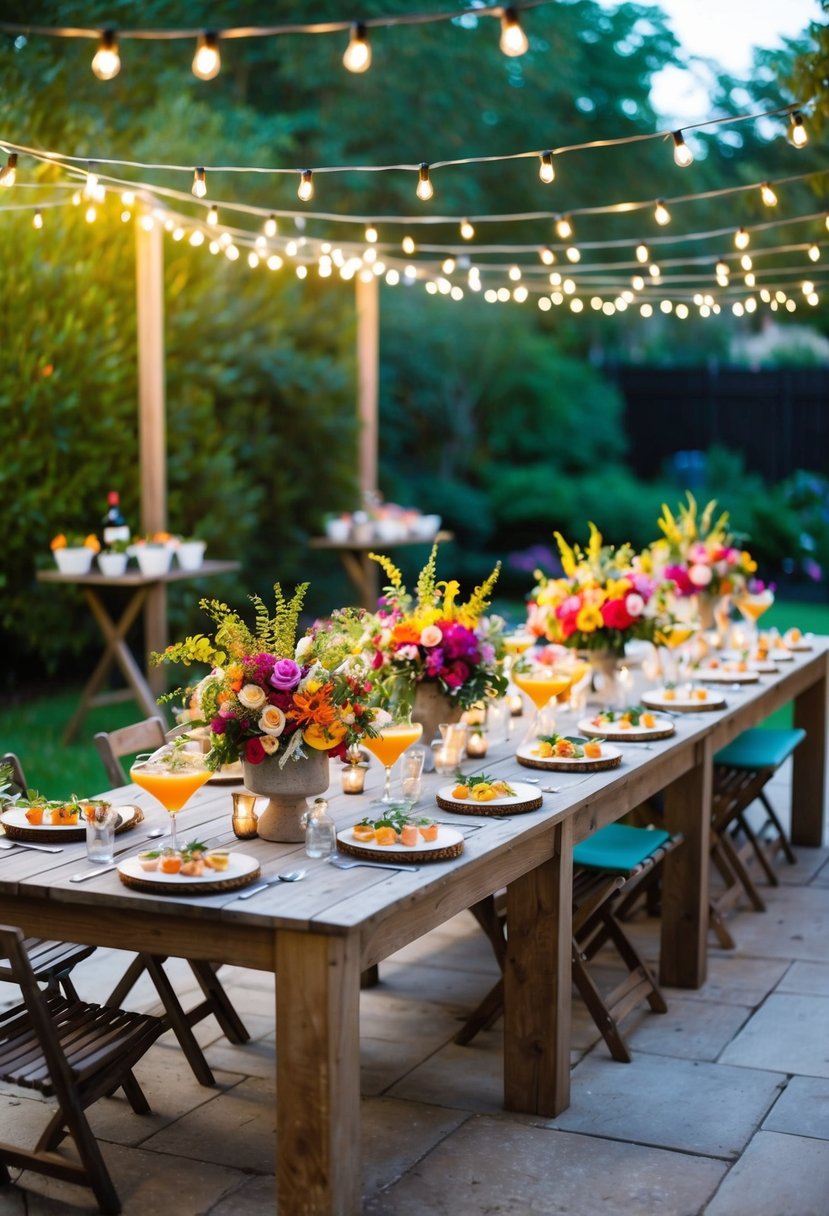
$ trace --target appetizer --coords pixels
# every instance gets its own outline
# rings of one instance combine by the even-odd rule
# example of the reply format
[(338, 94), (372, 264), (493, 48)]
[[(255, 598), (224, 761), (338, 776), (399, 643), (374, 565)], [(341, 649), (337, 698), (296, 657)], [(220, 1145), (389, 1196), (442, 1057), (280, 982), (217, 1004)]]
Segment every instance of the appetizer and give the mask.
[(653, 729), (658, 725), (653, 714), (644, 707), (638, 705), (622, 710), (604, 709), (589, 720), (592, 726), (603, 728), (611, 726), (616, 730), (628, 730), (634, 728)]
[(383, 847), (396, 846), (406, 848), (413, 848), (423, 841), (432, 842), (437, 839), (438, 826), (433, 820), (423, 817), (415, 820), (408, 817), (404, 811), (392, 810), (377, 820), (365, 819), (354, 825), (351, 830), (353, 839), (359, 843)]
[(600, 739), (588, 740), (556, 734), (543, 736), (537, 740), (536, 747), (532, 749), (532, 754), (547, 759), (597, 759), (603, 755)]
[(451, 797), (461, 801), (467, 800), (481, 802), (491, 801), (498, 798), (509, 797), (515, 797), (515, 791), (504, 779), (494, 779), (486, 774), (459, 778), (451, 793)]

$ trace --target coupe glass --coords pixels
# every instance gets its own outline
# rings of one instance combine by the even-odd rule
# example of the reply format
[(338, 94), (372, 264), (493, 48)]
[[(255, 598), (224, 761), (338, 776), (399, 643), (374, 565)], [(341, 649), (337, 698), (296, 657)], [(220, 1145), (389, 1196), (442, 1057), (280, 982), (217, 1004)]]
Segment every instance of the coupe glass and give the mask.
[(198, 744), (193, 750), (177, 742), (165, 745), (152, 754), (138, 755), (130, 770), (131, 780), (144, 789), (164, 806), (170, 816), (171, 847), (177, 850), (176, 821), (177, 814), (193, 795), (212, 775), (205, 762), (205, 757)]
[(420, 741), (423, 731), (422, 725), (412, 721), (413, 686), (401, 681), (383, 699), (380, 706), (390, 716), (390, 721), (378, 727), (376, 736), (365, 736), (361, 744), (378, 758), (385, 768), (385, 779), (384, 790), (380, 801), (387, 805), (397, 802), (391, 792), (391, 774), (395, 763), (407, 749)]
[(573, 678), (573, 667), (563, 662), (552, 664), (533, 663), (526, 659), (521, 659), (513, 668), (512, 679), (516, 686), (530, 698), (535, 707), (535, 712), (526, 735), (525, 741), (552, 734), (555, 727), (555, 721), (549, 709), (551, 701), (556, 697), (570, 688)]
[(734, 598), (734, 602), (745, 622), (747, 647), (752, 654), (756, 650), (758, 633), (757, 626), (757, 621), (772, 605), (774, 601), (774, 594), (769, 588), (755, 593), (746, 589), (739, 592)]

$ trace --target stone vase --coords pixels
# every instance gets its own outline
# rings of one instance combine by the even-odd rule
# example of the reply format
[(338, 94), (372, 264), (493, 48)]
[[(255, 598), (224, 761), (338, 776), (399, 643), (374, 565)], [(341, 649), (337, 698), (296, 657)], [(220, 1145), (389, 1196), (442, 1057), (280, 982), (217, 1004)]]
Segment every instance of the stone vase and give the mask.
[(305, 759), (288, 759), (283, 767), (279, 766), (279, 752), (258, 764), (252, 764), (243, 760), (242, 765), (245, 787), (253, 793), (270, 798), (267, 807), (258, 816), (258, 834), (261, 838), (277, 842), (293, 843), (305, 840), (305, 829), (302, 819), (308, 808), (306, 798), (324, 793), (329, 784), (329, 761), (327, 752), (309, 749)]

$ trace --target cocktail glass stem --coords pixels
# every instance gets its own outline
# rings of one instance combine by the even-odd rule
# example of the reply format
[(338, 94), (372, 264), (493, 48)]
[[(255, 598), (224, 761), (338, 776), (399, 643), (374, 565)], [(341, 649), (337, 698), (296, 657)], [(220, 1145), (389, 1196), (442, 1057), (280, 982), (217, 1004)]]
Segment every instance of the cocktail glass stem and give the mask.
[(391, 777), (393, 766), (393, 764), (384, 766), (385, 770), (385, 778), (384, 789), (382, 797), (382, 801), (386, 803), (390, 803), (394, 801), (391, 790)]
[(174, 850), (178, 850), (176, 829), (177, 817), (176, 813), (169, 813), (170, 825), (170, 847)]

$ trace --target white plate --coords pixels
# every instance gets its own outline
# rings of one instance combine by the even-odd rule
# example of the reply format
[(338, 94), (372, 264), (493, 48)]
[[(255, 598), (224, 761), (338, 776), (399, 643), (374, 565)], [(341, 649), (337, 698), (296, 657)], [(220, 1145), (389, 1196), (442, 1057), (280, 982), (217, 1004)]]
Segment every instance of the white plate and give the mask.
[[(601, 724), (595, 722), (593, 718), (582, 718), (576, 725), (580, 733), (592, 737), (598, 737), (621, 741), (625, 739), (637, 740), (646, 739), (655, 735), (660, 736), (669, 733), (674, 733), (676, 727), (670, 718), (657, 716), (655, 720), (655, 725), (651, 727), (643, 726), (630, 726), (624, 729), (618, 720)], [(598, 713), (595, 718), (602, 717)]]
[(538, 798), (539, 794), (538, 787), (510, 780), (509, 784), (515, 792), (515, 796), (503, 796), (478, 803), (474, 798), (461, 799), (453, 796), (452, 791), (459, 784), (463, 784), (463, 778), (449, 785), (445, 786), (437, 791), (436, 797), (446, 802), (452, 802), (468, 810), (479, 807), (485, 810), (493, 808), (513, 806)]
[[(766, 659), (748, 659), (747, 661), (749, 670), (764, 674), (773, 674), (778, 670), (775, 663), (770, 656)], [(738, 662), (743, 661), (743, 654), (736, 652), (723, 652), (721, 656), (724, 661), (729, 662)]]
[(790, 634), (785, 633), (780, 640), (782, 644), (787, 650), (795, 652), (802, 651), (808, 651), (813, 649), (814, 639), (813, 634), (810, 633), (802, 634), (798, 641), (787, 640)]
[(212, 870), (206, 867), (202, 875), (167, 874), (159, 870), (149, 871), (144, 870), (135, 857), (123, 860), (118, 863), (117, 870), (129, 878), (167, 885), (173, 889), (187, 885), (207, 885), (241, 878), (258, 870), (259, 862), (257, 858), (233, 851), (229, 855), (228, 869), (221, 871)]
[(588, 765), (590, 771), (604, 767), (615, 767), (617, 762), (621, 760), (623, 754), (620, 749), (610, 744), (602, 744), (602, 754), (598, 757), (563, 757), (555, 756), (543, 757), (535, 754), (534, 750), (538, 745), (538, 741), (522, 744), (518, 749), (516, 755), (519, 761), (523, 759), (530, 762), (530, 766), (548, 768), (558, 770), (573, 769), (577, 771)]
[(220, 784), (240, 782), (243, 780), (243, 773), (241, 761), (235, 763), (223, 766), (208, 778), (207, 784)]
[(373, 840), (368, 842), (360, 841), (354, 839), (351, 827), (337, 832), (337, 839), (353, 851), (360, 851), (372, 854), (385, 852), (410, 855), (414, 861), (420, 854), (439, 851), (464, 841), (462, 833), (456, 829), (440, 825), (436, 841), (425, 841), (420, 837), (417, 846), (406, 846), (397, 841), (388, 845), (381, 845)]
[(717, 667), (707, 667), (703, 665), (693, 671), (693, 677), (706, 683), (725, 683), (729, 684), (758, 682), (759, 677), (758, 670), (742, 670), (736, 665), (723, 664)]
[[(9, 808), (0, 813), (0, 822), (4, 825), (34, 833), (43, 832), (80, 832), (85, 834), (85, 821), (82, 816), (76, 824), (54, 824), (50, 823), (36, 824), (31, 824), (26, 817), (25, 808)], [(126, 823), (134, 818), (137, 810), (136, 806), (122, 806), (115, 808), (121, 819), (116, 831), (123, 827)]]
[[(652, 708), (659, 709), (674, 710), (681, 712), (692, 710), (717, 710), (723, 708), (726, 703), (725, 698), (718, 691), (700, 690), (707, 692), (705, 698), (690, 696), (688, 686), (684, 685), (674, 690), (669, 690), (662, 687), (650, 690), (642, 694), (641, 699), (642, 703)], [(672, 699), (665, 696), (668, 691), (675, 693)]]

